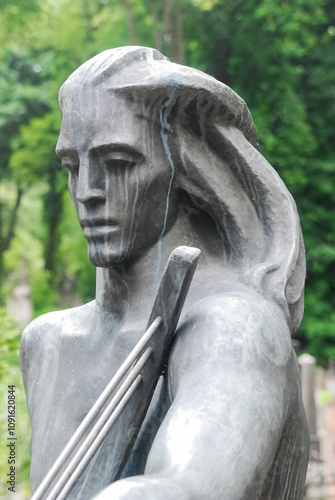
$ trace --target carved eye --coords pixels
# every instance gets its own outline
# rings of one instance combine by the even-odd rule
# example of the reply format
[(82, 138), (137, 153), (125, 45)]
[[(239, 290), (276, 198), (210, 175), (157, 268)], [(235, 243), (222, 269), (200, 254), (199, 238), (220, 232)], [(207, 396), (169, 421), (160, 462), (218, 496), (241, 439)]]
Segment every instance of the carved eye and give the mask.
[(108, 169), (110, 170), (115, 169), (123, 169), (130, 168), (134, 167), (136, 163), (132, 160), (127, 158), (108, 158), (105, 160), (105, 164), (107, 168)]
[(69, 173), (74, 174), (78, 174), (78, 171), (79, 167), (77, 163), (68, 158), (64, 158), (62, 161), (62, 165)]

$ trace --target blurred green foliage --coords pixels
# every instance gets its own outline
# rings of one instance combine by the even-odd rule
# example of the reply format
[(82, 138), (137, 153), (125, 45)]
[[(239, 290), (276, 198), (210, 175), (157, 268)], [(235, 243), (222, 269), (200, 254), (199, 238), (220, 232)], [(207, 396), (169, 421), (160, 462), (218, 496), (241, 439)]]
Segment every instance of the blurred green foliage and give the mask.
[[(1, 498), (29, 498), (29, 476), (30, 460), (29, 456), (30, 434), (30, 424), (26, 404), (22, 378), (19, 363), (19, 349), (21, 333), (13, 320), (7, 316), (4, 309), (0, 307), (0, 399), (1, 403), (0, 420), (0, 437), (1, 441), (0, 452), (0, 472), (1, 476), (0, 487), (0, 494)], [(8, 431), (8, 386), (15, 386), (15, 435), (16, 439), (15, 454), (15, 467), (16, 479), (15, 496), (7, 490), (8, 485), (6, 476), (9, 471), (9, 466), (8, 462), (9, 450), (7, 446), (9, 434)]]
[[(35, 0), (0, 1), (0, 304), (5, 304), (6, 298), (20, 281), (23, 258), (27, 260), (35, 316), (64, 305), (63, 283), (67, 280), (73, 284), (72, 299), (87, 301), (94, 297), (95, 269), (88, 261), (85, 243), (66, 186), (67, 181), (54, 152), (60, 124), (57, 96), (58, 88), (74, 69), (90, 57), (103, 50), (123, 45), (137, 44), (156, 47), (176, 62), (184, 63), (209, 73), (230, 86), (245, 99), (252, 113), (258, 132), (262, 153), (277, 170), (296, 199), (301, 218), (307, 253), (306, 310), (304, 319), (297, 335), (302, 347), (315, 356), (321, 364), (335, 357), (335, 178), (334, 137), (335, 95), (335, 3), (330, 0), (164, 0)], [(2, 310), (0, 315), (1, 395), (9, 383), (15, 383), (22, 397), (18, 364), (18, 331)], [(22, 458), (22, 470), (27, 474), (27, 458)], [(25, 426), (26, 417), (21, 416), (20, 425)]]

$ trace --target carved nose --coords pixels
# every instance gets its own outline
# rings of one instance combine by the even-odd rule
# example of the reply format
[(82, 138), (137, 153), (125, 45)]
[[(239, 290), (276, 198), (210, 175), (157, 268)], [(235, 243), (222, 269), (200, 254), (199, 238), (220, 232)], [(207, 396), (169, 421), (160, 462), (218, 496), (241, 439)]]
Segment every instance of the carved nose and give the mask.
[(90, 167), (86, 167), (85, 165), (81, 165), (79, 169), (78, 175), (77, 186), (77, 200), (81, 203), (86, 205), (95, 203), (98, 201), (104, 201), (106, 197), (104, 186), (104, 174), (98, 168), (94, 166)]

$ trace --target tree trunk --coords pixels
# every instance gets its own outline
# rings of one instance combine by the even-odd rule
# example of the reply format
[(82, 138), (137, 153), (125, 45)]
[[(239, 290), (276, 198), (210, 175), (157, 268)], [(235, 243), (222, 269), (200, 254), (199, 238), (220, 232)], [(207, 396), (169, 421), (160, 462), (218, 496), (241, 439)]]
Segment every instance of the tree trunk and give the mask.
[(23, 192), (23, 189), (19, 186), (18, 185), (17, 192), (16, 201), (11, 213), (10, 220), (7, 232), (7, 234), (3, 241), (2, 252), (3, 252), (9, 249), (12, 240), (14, 236), (16, 224), (17, 222), (18, 211), (20, 204)]
[(57, 245), (57, 230), (61, 218), (62, 208), (62, 192), (55, 189), (55, 177), (51, 176), (50, 183), (50, 190), (45, 197), (44, 205), (45, 209), (45, 216), (48, 229), (48, 233), (45, 251), (45, 269), (49, 271), (54, 271), (55, 267), (55, 257)]
[(165, 34), (164, 39), (166, 43), (170, 45), (172, 54), (172, 58), (174, 62), (181, 64), (185, 64), (184, 48), (183, 29), (183, 23), (180, 2), (180, 0), (164, 0), (164, 4), (163, 19), (165, 27)]
[(184, 48), (183, 27), (183, 21), (181, 9), (180, 0), (172, 0), (172, 33), (171, 31), (172, 39), (172, 53), (174, 62), (185, 65), (185, 52)]
[(149, 10), (150, 13), (153, 18), (154, 23), (153, 24), (153, 32), (155, 47), (153, 47), (162, 52), (163, 48), (163, 40), (162, 21), (160, 20), (159, 11), (159, 7), (156, 1), (157, 0), (149, 0), (148, 4)]
[(56, 162), (50, 166), (48, 182), (49, 186), (49, 190), (44, 197), (44, 218), (47, 228), (47, 240), (45, 246), (45, 269), (53, 272), (55, 269), (55, 259), (58, 242), (57, 235), (59, 223), (61, 219), (63, 210), (63, 193), (65, 188), (65, 184), (63, 184), (63, 177), (58, 175), (60, 172), (58, 163)]
[[(17, 189), (16, 201), (10, 215), (9, 219), (9, 223), (6, 234), (4, 234), (3, 222), (3, 218), (2, 207), (3, 205), (0, 201), (0, 291), (4, 276), (4, 271), (3, 260), (4, 252), (9, 249), (13, 238), (14, 237), (17, 220), (18, 212), (21, 201), (23, 190), (19, 185)], [(1, 293), (0, 295), (0, 303), (1, 301)]]
[(123, 0), (122, 2), (125, 10), (127, 22), (128, 30), (130, 36), (131, 42), (134, 45), (139, 45), (139, 41), (136, 30), (135, 26), (133, 10), (132, 6), (129, 0)]
[(53, 271), (55, 267), (55, 258), (56, 240), (58, 224), (58, 220), (53, 220), (49, 223), (48, 232), (48, 237), (45, 254), (45, 269), (51, 271)]

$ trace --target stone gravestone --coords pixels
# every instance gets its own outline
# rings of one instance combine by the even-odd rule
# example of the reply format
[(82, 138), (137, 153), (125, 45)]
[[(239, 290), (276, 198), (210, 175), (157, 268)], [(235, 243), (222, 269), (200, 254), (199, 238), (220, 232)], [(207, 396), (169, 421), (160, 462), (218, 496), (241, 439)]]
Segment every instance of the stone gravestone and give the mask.
[(307, 419), (310, 437), (310, 455), (306, 479), (306, 487), (305, 500), (316, 498), (326, 498), (325, 475), (325, 467), (320, 455), (320, 440), (318, 435), (317, 416), (317, 410), (315, 400), (315, 367), (316, 359), (307, 353), (301, 355), (298, 359), (301, 371), (302, 396)]
[[(56, 151), (69, 175), (69, 189), (87, 242), (89, 257), (97, 267), (96, 301), (79, 307), (38, 317), (24, 332), (22, 342), (22, 367), (32, 428), (31, 492), (35, 492), (50, 468), (113, 375), (144, 332), (168, 255), (180, 244), (201, 249), (200, 259), (177, 328), (169, 358), (135, 443), (126, 442), (130, 427), (120, 415), (116, 434), (108, 435), (66, 499), (79, 499), (247, 499), (296, 500), (302, 498), (309, 451), (309, 436), (301, 395), (298, 363), (290, 340), (302, 317), (305, 258), (300, 226), (295, 204), (280, 178), (259, 152), (254, 125), (246, 104), (230, 88), (199, 71), (172, 63), (156, 50), (138, 47), (127, 47), (106, 51), (85, 63), (71, 75), (59, 91), (63, 122)], [(112, 477), (116, 449), (125, 455), (118, 473)], [(129, 403), (136, 413), (140, 397)]]
[(318, 460), (320, 459), (320, 442), (317, 433), (317, 413), (315, 401), (315, 365), (316, 361), (314, 357), (306, 353), (298, 357), (298, 359), (301, 368), (302, 395), (305, 408), (310, 436), (310, 444), (311, 442), (310, 451), (311, 459)]

